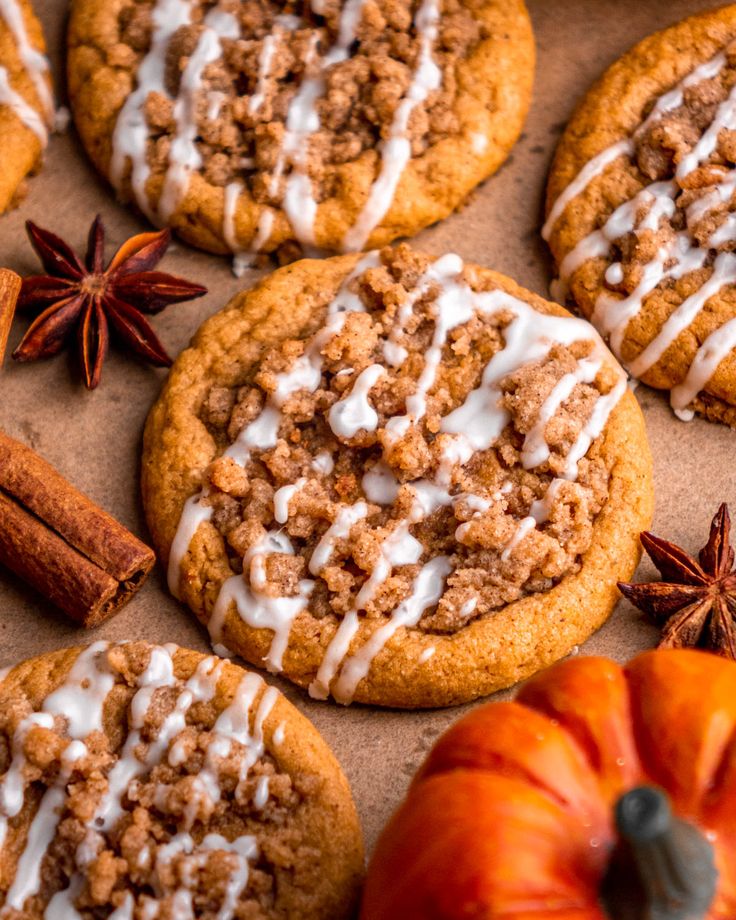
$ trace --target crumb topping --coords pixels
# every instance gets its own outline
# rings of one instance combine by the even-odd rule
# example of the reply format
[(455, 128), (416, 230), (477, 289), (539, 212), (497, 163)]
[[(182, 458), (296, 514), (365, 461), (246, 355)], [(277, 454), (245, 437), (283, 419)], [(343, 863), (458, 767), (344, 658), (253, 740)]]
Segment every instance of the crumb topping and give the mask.
[[(187, 116), (194, 130), (193, 150), (200, 160), (197, 167), (209, 184), (223, 188), (236, 180), (245, 183), (257, 203), (279, 206), (284, 194), (285, 173), (282, 160), (289, 115), (295, 120), (294, 99), (307, 79), (316, 77), (314, 125), (305, 126), (304, 149), (300, 154), (300, 166), (309, 178), (316, 203), (338, 193), (339, 178), (333, 167), (353, 161), (386, 139), (398, 107), (410, 85), (419, 60), (421, 40), (414, 21), (419, 5), (415, 0), (370, 0), (356, 5), (355, 0), (317, 0), (284, 4), (261, 0), (221, 0), (218, 4), (195, 0), (187, 20), (168, 38), (161, 86), (148, 92), (141, 108), (148, 128), (146, 160), (154, 175), (165, 175), (182, 118), (181, 100), (186, 98)], [(456, 66), (486, 34), (486, 29), (473, 15), (473, 4), (452, 0), (444, 0), (432, 57), (442, 77), (426, 99), (413, 106), (407, 130), (412, 156), (420, 155), (439, 140), (459, 130), (452, 106), (458, 92)], [(118, 17), (119, 43), (111, 47), (109, 64), (136, 70), (152, 48), (156, 0), (122, 3)], [(204, 34), (209, 27), (220, 36), (210, 49)], [(344, 47), (344, 31), (353, 22), (350, 45)], [(198, 79), (191, 81), (195, 67)]]
[[(736, 122), (720, 125), (717, 121), (720, 107), (729, 97), (736, 84), (736, 46), (730, 46), (724, 54), (723, 67), (713, 76), (684, 87), (681, 104), (652, 121), (635, 139), (635, 161), (642, 175), (650, 182), (675, 182), (672, 197), (674, 207), (661, 214), (661, 208), (650, 222), (643, 220), (654, 203), (641, 202), (639, 221), (645, 223), (640, 232), (627, 234), (617, 243), (624, 274), (619, 288), (630, 293), (641, 279), (642, 267), (653, 259), (660, 248), (671, 246), (677, 234), (686, 230), (694, 243), (711, 251), (710, 260), (719, 251), (736, 249), (736, 235), (716, 232), (722, 228), (730, 210), (730, 196), (712, 194), (736, 165)], [(717, 126), (711, 143), (696, 149), (703, 136), (715, 122)]]
[[(607, 183), (595, 206), (597, 226), (564, 255), (559, 267), (560, 278), (553, 288), (558, 299), (563, 301), (570, 289), (592, 312), (591, 319), (633, 376), (671, 390), (671, 404), (681, 418), (689, 420), (720, 365), (736, 346), (736, 330), (730, 322), (735, 314), (727, 292), (736, 281), (736, 216), (733, 211), (736, 169), (736, 45), (731, 44), (711, 59), (702, 63), (665, 94), (652, 100), (642, 122), (630, 136), (617, 142), (590, 160), (554, 203), (543, 232), (547, 239), (570, 202), (596, 181)], [(623, 165), (604, 177), (614, 161)]]
[(187, 681), (174, 677), (173, 649), (134, 643), (113, 646), (97, 643), (81, 653), (62, 687), (45, 699), (36, 713), (27, 701), (13, 700), (0, 711), (0, 829), (7, 865), (0, 887), (6, 920), (79, 917), (89, 920), (115, 912), (115, 918), (272, 918), (283, 916), (275, 901), (280, 875), (295, 873), (295, 864), (317, 865), (319, 860), (293, 818), (306, 798), (315, 793), (316, 777), (288, 775), (264, 749), (262, 726), (277, 693), (254, 674), (246, 675), (229, 708), (219, 713), (212, 702), (223, 664), (216, 658), (205, 659)]
[[(404, 246), (365, 257), (336, 301), (338, 308), (309, 340), (289, 340), (268, 350), (237, 388), (211, 387), (200, 415), (217, 443), (219, 456), (209, 468), (203, 503), (212, 509), (212, 521), (223, 537), (232, 569), (264, 605), (271, 599), (300, 601), (299, 615), (343, 621), (359, 616), (380, 623), (401, 614), (403, 624), (426, 633), (451, 633), (530, 593), (547, 590), (578, 568), (591, 540), (594, 521), (608, 497), (609, 472), (601, 452), (600, 432), (590, 433), (597, 404), (620, 396), (621, 376), (610, 362), (602, 361), (594, 332), (578, 319), (546, 317), (561, 338), (536, 340), (532, 328), (545, 319), (451, 255), (434, 262)], [(521, 307), (529, 312), (524, 342), (519, 333)], [(264, 441), (259, 439), (269, 424), (273, 431)]]

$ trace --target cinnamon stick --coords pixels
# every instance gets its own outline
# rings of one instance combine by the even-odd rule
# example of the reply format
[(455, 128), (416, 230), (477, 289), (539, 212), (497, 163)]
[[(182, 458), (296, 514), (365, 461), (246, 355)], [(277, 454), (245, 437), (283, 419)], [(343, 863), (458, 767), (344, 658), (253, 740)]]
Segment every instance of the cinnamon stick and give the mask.
[(20, 276), (9, 269), (0, 268), (0, 367), (2, 366), (9, 335), (22, 283)]
[(155, 560), (154, 552), (73, 486), (31, 449), (0, 432), (0, 562), (38, 590), (75, 621), (86, 627), (96, 626), (119, 610), (142, 585)]

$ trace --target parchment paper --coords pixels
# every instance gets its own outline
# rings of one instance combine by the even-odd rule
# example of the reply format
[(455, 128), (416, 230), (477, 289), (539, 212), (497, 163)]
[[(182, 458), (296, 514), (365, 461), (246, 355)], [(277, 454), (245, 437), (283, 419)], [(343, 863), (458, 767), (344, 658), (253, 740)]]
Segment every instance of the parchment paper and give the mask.
[[(578, 98), (604, 69), (637, 40), (713, 3), (684, 0), (529, 0), (539, 50), (534, 102), (522, 137), (503, 169), (478, 190), (461, 212), (416, 237), (416, 245), (436, 254), (453, 250), (461, 256), (507, 273), (531, 289), (545, 295), (550, 276), (549, 260), (538, 233), (545, 179), (555, 143)], [(74, 358), (65, 355), (47, 362), (19, 366), (8, 358), (0, 375), (0, 428), (30, 444), (89, 496), (147, 540), (139, 492), (139, 458), (144, 421), (166, 374), (125, 358), (112, 348), (99, 390), (88, 394), (81, 383)], [(369, 849), (435, 737), (468, 708), (412, 713), (315, 702), (283, 680), (273, 681), (316, 724), (335, 751), (351, 781)], [(709, 520), (722, 500), (736, 501), (736, 479), (733, 468), (736, 432), (698, 420), (685, 425), (674, 418), (663, 395), (640, 385), (636, 392), (645, 414), (655, 462), (657, 500), (654, 530), (694, 551), (706, 541)], [(72, 128), (51, 141), (44, 171), (30, 182), (30, 193), (17, 210), (0, 218), (0, 263), (26, 274), (38, 272), (38, 265), (22, 226), (28, 217), (83, 248), (89, 223), (101, 211), (109, 229), (109, 252), (130, 235), (145, 229), (145, 222), (119, 204), (89, 164)], [(0, 665), (92, 638), (165, 640), (207, 651), (207, 634), (167, 592), (163, 573), (158, 567), (140, 593), (118, 616), (92, 634), (76, 628), (6, 571), (0, 571)], [(236, 280), (227, 259), (204, 254), (177, 243), (166, 257), (162, 268), (208, 285), (207, 298), (169, 308), (152, 322), (172, 355), (183, 349), (204, 319), (221, 308), (236, 291), (259, 277), (256, 271)], [(606, 626), (580, 649), (580, 653), (605, 654), (622, 662), (655, 642), (656, 631), (623, 601)], [(61, 66), (67, 11), (65, 0), (35, 0), (43, 21), (63, 103), (64, 85)], [(17, 319), (11, 334), (9, 353), (21, 337), (27, 320)], [(643, 562), (638, 575), (647, 576), (652, 570)]]

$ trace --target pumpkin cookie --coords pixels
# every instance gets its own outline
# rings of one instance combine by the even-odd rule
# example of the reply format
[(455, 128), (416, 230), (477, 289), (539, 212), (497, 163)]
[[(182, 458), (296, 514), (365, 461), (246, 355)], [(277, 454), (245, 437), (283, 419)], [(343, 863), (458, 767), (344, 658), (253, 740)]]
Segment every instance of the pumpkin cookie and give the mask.
[(208, 625), (216, 650), (229, 649), (308, 688), (313, 697), (410, 707), (457, 703), (505, 687), (571, 650), (605, 620), (617, 600), (615, 583), (636, 567), (639, 535), (652, 513), (650, 461), (642, 417), (622, 373), (591, 326), (489, 270), (463, 264), (456, 254), (433, 260), (402, 246), (394, 250), (299, 263), (279, 270), (210, 319), (175, 364), (163, 393), (147, 421), (142, 484), (149, 525), (161, 556), (168, 562), (171, 589)]
[(543, 232), (551, 247), (559, 272), (555, 293), (561, 301), (569, 296), (600, 330), (629, 372), (649, 385), (670, 391), (672, 407), (683, 420), (696, 413), (736, 426), (736, 80), (736, 4), (692, 17), (642, 41), (607, 71), (580, 104), (560, 142), (549, 179), (546, 222)]
[(45, 45), (41, 27), (28, 0), (1, 0), (0, 5), (0, 214), (18, 203), (26, 193), (24, 179), (39, 167), (55, 114), (48, 61), (44, 55)]
[(297, 0), (286, 4), (269, 0), (227, 0), (173, 4), (158, 0), (73, 0), (69, 37), (68, 79), (76, 125), (91, 158), (124, 199), (131, 199), (154, 223), (171, 225), (186, 240), (209, 251), (240, 253), (235, 265), (245, 267), (251, 253), (281, 250), (284, 258), (316, 248), (352, 252), (408, 235), (448, 215), (482, 181), (498, 168), (517, 138), (529, 104), (534, 62), (533, 35), (523, 0)]
[(217, 658), (168, 645), (95, 643), (87, 648), (67, 649), (21, 663), (0, 677), (0, 821), (2, 917), (32, 920), (180, 917), (196, 918), (330, 918), (351, 916), (362, 867), (362, 846), (356, 814), (345, 778), (317, 731), (275, 690), (256, 675)]

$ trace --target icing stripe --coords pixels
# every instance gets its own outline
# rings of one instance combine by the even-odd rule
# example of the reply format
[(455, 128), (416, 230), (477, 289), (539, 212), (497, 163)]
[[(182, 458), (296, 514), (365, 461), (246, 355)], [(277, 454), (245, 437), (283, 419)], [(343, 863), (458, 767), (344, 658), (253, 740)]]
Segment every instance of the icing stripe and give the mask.
[(150, 134), (143, 107), (150, 92), (157, 92), (170, 99), (165, 83), (166, 57), (170, 41), (177, 30), (190, 23), (193, 0), (158, 0), (152, 9), (153, 29), (150, 49), (139, 65), (136, 75), (137, 86), (127, 97), (118, 115), (113, 135), (110, 174), (111, 181), (117, 191), (121, 194), (128, 165), (130, 169), (130, 184), (137, 205), (154, 225), (159, 221), (149, 202), (146, 187), (151, 172), (147, 160), (147, 144)]
[(32, 46), (27, 31), (22, 11), (16, 0), (0, 0), (0, 15), (7, 25), (13, 35), (19, 56), (34, 85), (42, 107), (49, 119), (53, 118), (54, 112), (54, 100), (49, 84), (50, 77), (48, 60), (44, 54)]
[(35, 134), (43, 148), (48, 144), (48, 129), (44, 121), (37, 111), (16, 91), (11, 87), (7, 70), (0, 65), (0, 105), (5, 105), (12, 109), (15, 114), (25, 126)]
[(344, 236), (341, 248), (343, 252), (363, 249), (370, 235), (389, 210), (402, 174), (411, 157), (411, 144), (408, 134), (409, 121), (414, 110), (426, 100), (441, 84), (441, 72), (432, 57), (432, 49), (437, 40), (440, 15), (439, 0), (423, 0), (415, 19), (416, 30), (421, 39), (417, 67), (405, 96), (397, 107), (389, 132), (388, 138), (379, 145), (380, 163), (379, 174), (369, 192), (368, 198), (353, 225)]
[(208, 65), (218, 60), (222, 54), (221, 38), (237, 39), (240, 33), (236, 17), (215, 7), (205, 16), (202, 33), (194, 50), (189, 56), (180, 80), (179, 93), (174, 103), (173, 116), (176, 123), (176, 132), (171, 141), (169, 152), (169, 161), (158, 206), (158, 216), (166, 224), (187, 193), (192, 173), (202, 167), (202, 157), (195, 142), (198, 136), (197, 115), (197, 96), (201, 89), (204, 72)]
[(736, 345), (736, 318), (730, 320), (710, 334), (699, 348), (684, 381), (672, 389), (672, 404), (677, 413), (687, 420), (693, 416), (686, 414), (686, 408), (689, 404), (705, 386), (715, 373), (720, 363), (731, 354)]

